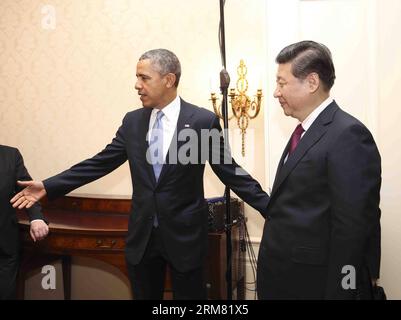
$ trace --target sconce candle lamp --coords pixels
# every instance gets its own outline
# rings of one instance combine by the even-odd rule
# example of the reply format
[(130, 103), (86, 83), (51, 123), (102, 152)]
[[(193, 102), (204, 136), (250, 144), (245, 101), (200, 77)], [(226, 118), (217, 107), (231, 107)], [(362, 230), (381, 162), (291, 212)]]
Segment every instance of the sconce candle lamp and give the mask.
[[(231, 105), (232, 114), (227, 120), (231, 120), (234, 116), (237, 120), (237, 124), (241, 131), (242, 139), (242, 156), (245, 156), (245, 134), (249, 124), (249, 120), (256, 118), (260, 111), (262, 99), (262, 89), (257, 89), (257, 94), (253, 100), (247, 95), (248, 85), (248, 81), (246, 78), (247, 72), (247, 68), (243, 60), (241, 58), (240, 63), (237, 69), (238, 79), (236, 83), (236, 89), (231, 88), (228, 95), (230, 99), (229, 101)], [(215, 114), (220, 118), (222, 118), (221, 105), (217, 107), (217, 99), (216, 93), (211, 93), (211, 99)]]

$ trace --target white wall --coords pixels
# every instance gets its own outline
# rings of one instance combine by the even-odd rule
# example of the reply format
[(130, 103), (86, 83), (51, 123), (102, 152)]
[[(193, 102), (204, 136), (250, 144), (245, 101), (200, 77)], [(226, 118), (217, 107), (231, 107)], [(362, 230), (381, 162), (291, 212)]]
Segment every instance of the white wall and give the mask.
[(401, 217), (400, 213), (401, 205), (401, 150), (400, 146), (401, 140), (400, 122), (401, 116), (401, 38), (400, 32), (401, 28), (401, 1), (397, 0), (378, 1), (378, 67), (378, 95), (379, 99), (378, 110), (378, 126), (379, 146), (382, 157), (382, 187), (381, 198), (382, 220), (382, 258), (381, 279), (389, 297), (393, 299), (401, 299), (401, 255)]
[[(278, 1), (268, 0), (266, 25), (267, 31), (267, 59), (268, 63), (267, 72), (269, 95), (266, 102), (270, 107), (265, 115), (266, 126), (268, 131), (265, 149), (269, 164), (267, 168), (267, 182), (272, 186), (279, 159), (291, 133), (295, 126), (296, 120), (285, 117), (278, 103), (273, 97), (277, 66), (274, 61), (276, 56), (282, 48), (291, 43), (308, 39), (322, 42), (330, 48), (336, 68), (337, 79), (332, 91), (332, 95), (341, 107), (355, 116), (365, 123), (376, 136), (377, 117), (373, 118), (369, 116), (377, 110), (377, 99), (376, 62), (377, 39), (371, 35), (371, 31), (376, 29), (376, 18), (372, 17), (369, 10), (374, 1), (358, 0), (305, 1), (297, 0), (288, 0)], [(372, 53), (371, 47), (375, 48)]]

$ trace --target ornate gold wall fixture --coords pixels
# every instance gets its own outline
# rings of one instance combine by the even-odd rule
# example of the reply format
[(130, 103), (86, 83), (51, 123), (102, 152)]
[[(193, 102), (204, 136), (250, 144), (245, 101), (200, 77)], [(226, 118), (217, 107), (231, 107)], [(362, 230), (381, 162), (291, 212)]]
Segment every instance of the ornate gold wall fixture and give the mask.
[[(228, 119), (231, 120), (234, 116), (237, 120), (237, 124), (241, 131), (242, 139), (242, 156), (245, 156), (245, 134), (249, 124), (249, 120), (256, 118), (260, 111), (261, 107), (262, 97), (263, 97), (261, 89), (257, 89), (257, 93), (253, 100), (247, 95), (248, 85), (248, 81), (246, 78), (247, 72), (247, 68), (243, 60), (241, 58), (240, 63), (237, 69), (238, 79), (236, 83), (236, 89), (231, 88), (228, 95), (231, 106), (232, 114)], [(221, 105), (217, 106), (217, 99), (216, 93), (211, 93), (211, 99), (215, 114), (221, 118), (222, 118)]]

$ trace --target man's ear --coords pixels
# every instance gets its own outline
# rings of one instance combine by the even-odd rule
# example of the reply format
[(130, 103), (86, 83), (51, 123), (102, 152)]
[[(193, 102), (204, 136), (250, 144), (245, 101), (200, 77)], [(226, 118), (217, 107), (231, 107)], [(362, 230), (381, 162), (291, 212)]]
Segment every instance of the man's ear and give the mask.
[(320, 85), (320, 78), (318, 74), (314, 72), (311, 72), (307, 77), (308, 84), (310, 92), (310, 93), (314, 93), (315, 92), (319, 89)]
[(166, 86), (167, 88), (171, 88), (174, 87), (176, 79), (176, 75), (172, 73), (167, 73), (169, 74), (165, 75), (166, 82)]

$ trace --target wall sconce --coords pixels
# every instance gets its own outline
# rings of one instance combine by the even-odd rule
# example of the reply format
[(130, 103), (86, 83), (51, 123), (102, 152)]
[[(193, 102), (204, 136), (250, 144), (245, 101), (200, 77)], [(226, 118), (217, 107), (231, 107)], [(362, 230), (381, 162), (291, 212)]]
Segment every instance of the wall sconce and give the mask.
[[(262, 90), (257, 88), (257, 93), (255, 97), (252, 101), (246, 93), (248, 89), (248, 82), (246, 78), (247, 68), (243, 60), (241, 58), (240, 63), (237, 69), (238, 78), (236, 85), (237, 93), (235, 89), (231, 88), (228, 96), (232, 111), (232, 115), (227, 118), (231, 120), (234, 116), (237, 120), (238, 127), (241, 129), (242, 141), (242, 156), (245, 156), (245, 138), (246, 130), (249, 124), (249, 120), (257, 117), (261, 107), (262, 95)], [(222, 119), (221, 105), (217, 107), (217, 99), (216, 93), (211, 93), (211, 99), (215, 114)]]

